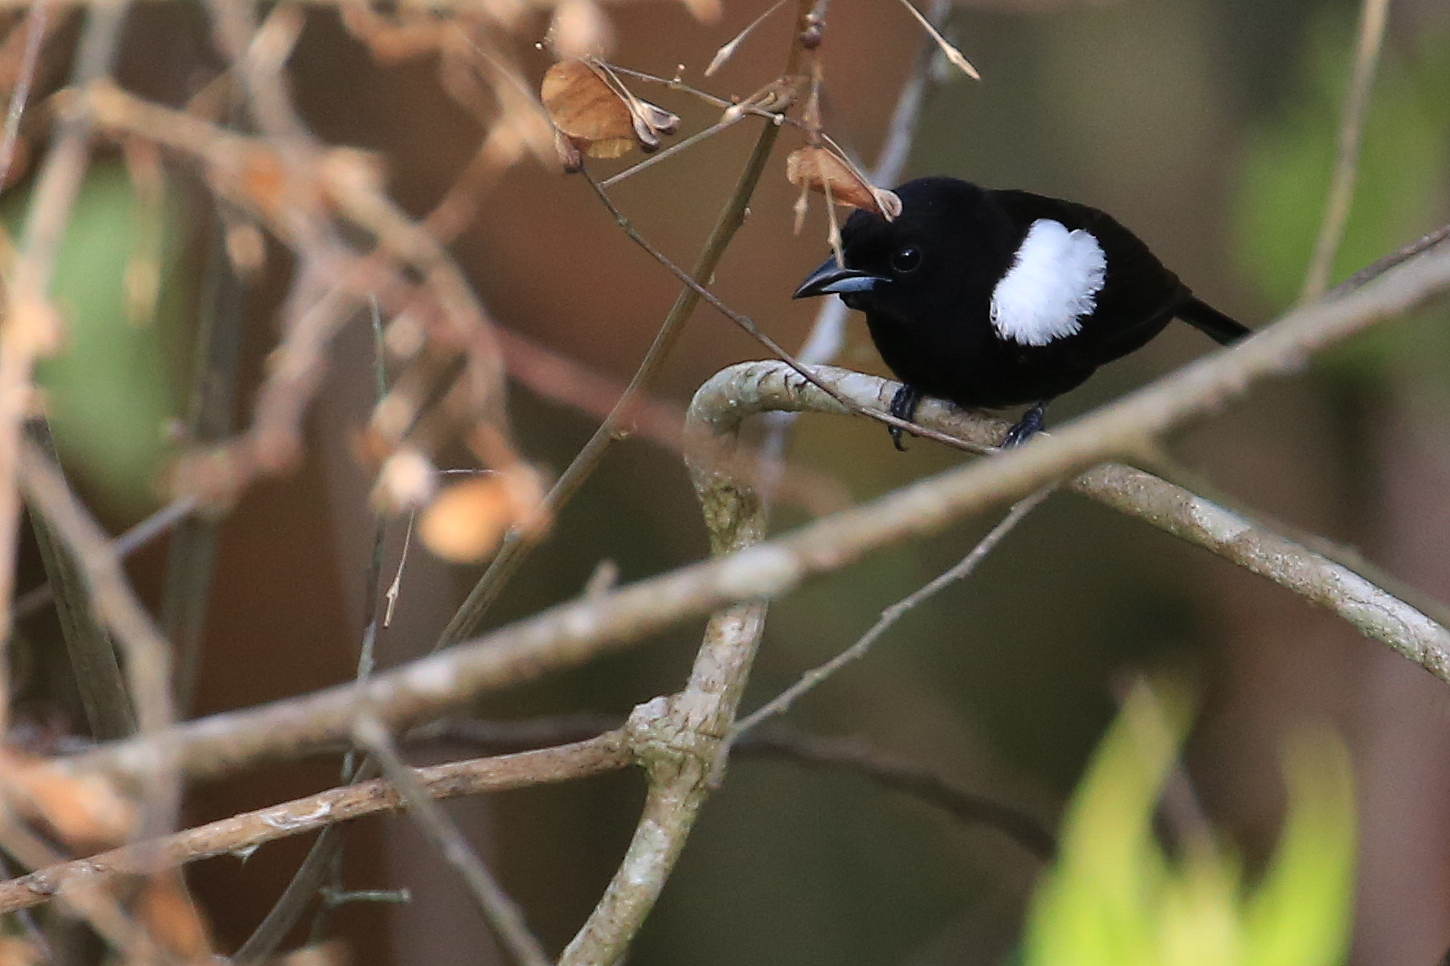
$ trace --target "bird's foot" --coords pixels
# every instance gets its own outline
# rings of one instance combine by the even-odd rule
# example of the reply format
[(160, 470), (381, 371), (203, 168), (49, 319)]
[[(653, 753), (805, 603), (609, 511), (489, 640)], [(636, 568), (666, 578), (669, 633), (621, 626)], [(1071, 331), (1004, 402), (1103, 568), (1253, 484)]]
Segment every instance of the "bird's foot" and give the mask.
[(1044, 427), (1045, 403), (1037, 403), (1028, 409), (1018, 421), (1007, 433), (1001, 445), (1003, 449), (1019, 446), (1026, 442)]
[[(909, 422), (913, 421), (918, 404), (922, 398), (922, 394), (913, 387), (903, 384), (895, 393), (888, 410), (891, 415), (899, 419)], [(893, 425), (888, 427), (891, 438), (896, 449), (904, 453), (905, 449), (902, 440), (903, 428)]]

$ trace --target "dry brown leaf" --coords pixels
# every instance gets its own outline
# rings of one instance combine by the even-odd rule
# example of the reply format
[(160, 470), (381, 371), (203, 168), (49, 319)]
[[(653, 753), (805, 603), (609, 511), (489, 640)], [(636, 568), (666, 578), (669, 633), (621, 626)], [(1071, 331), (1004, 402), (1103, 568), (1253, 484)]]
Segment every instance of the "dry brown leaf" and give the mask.
[(419, 539), (436, 555), (451, 562), (476, 562), (492, 553), (511, 527), (533, 532), (544, 525), (543, 488), (537, 474), (522, 464), (445, 486), (421, 515), (418, 526)]
[(829, 182), (830, 197), (837, 203), (875, 213), (890, 221), (900, 214), (901, 202), (894, 192), (871, 185), (834, 153), (823, 147), (806, 146), (795, 150), (787, 157), (787, 178), (791, 183), (825, 193)]
[(160, 873), (146, 881), (135, 907), (137, 917), (157, 943), (183, 961), (210, 961), (214, 952), (208, 924), (183, 887), (178, 872)]
[(135, 804), (123, 795), (107, 779), (95, 774), (72, 774), (46, 760), (32, 757), (10, 749), (0, 748), (0, 791), (16, 813), (44, 822), (59, 839), (81, 851), (114, 846), (128, 839), (136, 827), (137, 815)]
[(541, 98), (555, 127), (563, 137), (559, 145), (560, 160), (567, 170), (578, 170), (580, 153), (589, 157), (607, 159), (620, 157), (636, 144), (649, 153), (660, 146), (659, 134), (672, 134), (678, 129), (679, 119), (670, 112), (634, 96), (602, 66), (588, 60), (560, 60), (548, 69), (541, 85)]

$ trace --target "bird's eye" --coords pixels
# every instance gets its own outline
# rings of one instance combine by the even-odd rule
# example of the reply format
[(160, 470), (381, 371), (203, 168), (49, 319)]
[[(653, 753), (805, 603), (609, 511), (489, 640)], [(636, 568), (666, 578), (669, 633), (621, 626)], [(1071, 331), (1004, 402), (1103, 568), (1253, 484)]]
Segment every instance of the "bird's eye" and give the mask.
[(922, 259), (921, 251), (912, 245), (898, 250), (891, 258), (891, 265), (894, 271), (901, 273), (909, 273), (914, 271), (920, 266)]

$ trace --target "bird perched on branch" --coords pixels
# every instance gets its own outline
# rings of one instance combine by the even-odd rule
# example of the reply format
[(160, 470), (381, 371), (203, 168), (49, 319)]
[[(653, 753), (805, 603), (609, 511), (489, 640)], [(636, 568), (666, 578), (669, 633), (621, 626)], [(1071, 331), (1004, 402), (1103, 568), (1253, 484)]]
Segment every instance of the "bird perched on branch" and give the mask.
[[(1019, 445), (1042, 427), (1045, 403), (1082, 383), (1100, 366), (1142, 347), (1176, 316), (1224, 345), (1248, 335), (1250, 330), (1200, 300), (1137, 237), (1105, 213), (1087, 206), (1018, 190), (990, 190), (955, 178), (933, 177), (910, 181), (896, 189), (903, 211), (893, 220), (858, 209), (842, 228), (843, 265), (832, 256), (806, 278), (794, 294), (795, 299), (837, 293), (850, 308), (864, 312), (873, 341), (885, 362), (904, 384), (892, 401), (891, 414), (910, 421), (923, 394), (944, 398), (964, 407), (994, 409), (1026, 404), (1030, 407), (1008, 434), (1003, 446)], [(900, 431), (892, 427), (892, 437), (901, 449)]]

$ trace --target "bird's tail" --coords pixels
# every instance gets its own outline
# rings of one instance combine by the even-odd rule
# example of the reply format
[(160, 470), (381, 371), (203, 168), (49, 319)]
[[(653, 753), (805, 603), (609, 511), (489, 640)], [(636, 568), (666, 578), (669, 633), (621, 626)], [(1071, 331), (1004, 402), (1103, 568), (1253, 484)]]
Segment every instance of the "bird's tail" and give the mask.
[(1176, 310), (1177, 316), (1201, 331), (1220, 344), (1229, 345), (1251, 334), (1251, 330), (1197, 298), (1191, 298)]

